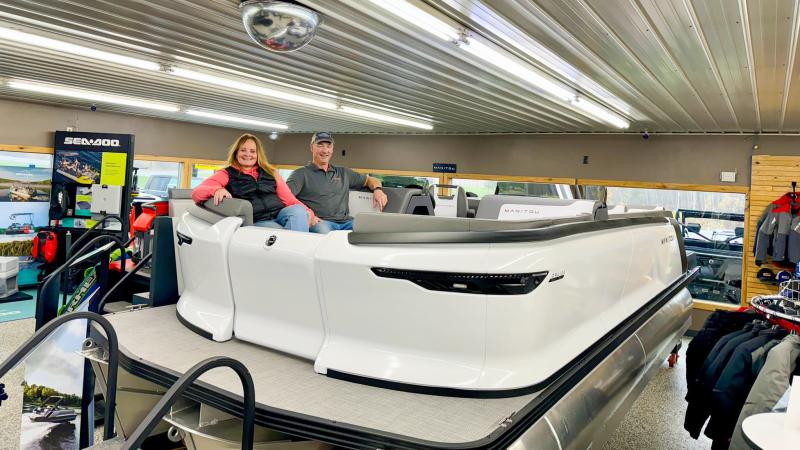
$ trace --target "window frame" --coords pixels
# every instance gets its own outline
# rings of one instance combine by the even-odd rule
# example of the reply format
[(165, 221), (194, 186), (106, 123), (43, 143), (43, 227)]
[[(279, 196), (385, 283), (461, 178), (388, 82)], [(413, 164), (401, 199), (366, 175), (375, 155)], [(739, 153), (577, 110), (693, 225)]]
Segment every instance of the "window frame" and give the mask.
[[(743, 213), (745, 214), (744, 231), (745, 237), (749, 236), (750, 222), (747, 218), (750, 205), (750, 188), (746, 186), (730, 185), (712, 185), (658, 182), (611, 180), (578, 178), (575, 182), (579, 185), (588, 185), (610, 187), (669, 190), (677, 190), (703, 192), (736, 193), (745, 195), (745, 205)], [(740, 305), (732, 305), (693, 298), (693, 308), (708, 311), (713, 311), (717, 309), (732, 310), (737, 310), (741, 307), (749, 304), (745, 296), (746, 290), (745, 286), (747, 270), (744, 257), (750, 245), (745, 238), (742, 259), (742, 283)]]

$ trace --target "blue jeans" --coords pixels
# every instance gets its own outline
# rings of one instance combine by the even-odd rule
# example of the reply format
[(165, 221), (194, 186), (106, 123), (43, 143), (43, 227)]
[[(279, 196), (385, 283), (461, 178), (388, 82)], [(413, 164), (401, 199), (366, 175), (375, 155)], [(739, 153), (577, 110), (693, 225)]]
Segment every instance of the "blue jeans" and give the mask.
[(342, 223), (334, 222), (320, 219), (320, 220), (317, 224), (310, 228), (310, 231), (314, 233), (326, 234), (332, 231), (343, 230), (353, 230), (353, 221), (352, 219)]
[(308, 214), (305, 208), (300, 205), (291, 205), (280, 210), (277, 216), (274, 220), (262, 220), (254, 223), (253, 226), (272, 228), (283, 228), (294, 231), (309, 232), (308, 219)]

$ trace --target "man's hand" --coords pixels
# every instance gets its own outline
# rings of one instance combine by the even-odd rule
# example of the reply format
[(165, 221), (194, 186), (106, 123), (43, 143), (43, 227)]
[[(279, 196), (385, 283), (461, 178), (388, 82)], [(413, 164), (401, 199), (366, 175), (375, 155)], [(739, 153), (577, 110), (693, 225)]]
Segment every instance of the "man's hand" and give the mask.
[(214, 194), (213, 198), (214, 200), (214, 205), (217, 206), (222, 203), (225, 198), (232, 198), (232, 197), (231, 193), (224, 188), (219, 188)]
[(383, 191), (382, 189), (377, 189), (373, 191), (373, 207), (379, 207), (382, 212), (388, 201), (388, 197)]
[(318, 217), (314, 216), (310, 216), (308, 221), (309, 227), (310, 228), (314, 226), (320, 222), (320, 220)]

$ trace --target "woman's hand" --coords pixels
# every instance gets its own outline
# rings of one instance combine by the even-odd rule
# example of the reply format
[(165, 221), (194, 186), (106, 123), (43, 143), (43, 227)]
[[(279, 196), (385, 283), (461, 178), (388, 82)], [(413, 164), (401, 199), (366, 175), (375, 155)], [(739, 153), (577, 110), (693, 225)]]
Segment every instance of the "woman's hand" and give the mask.
[(225, 198), (232, 198), (232, 197), (231, 193), (224, 188), (218, 188), (220, 189), (216, 190), (213, 197), (214, 201), (214, 205), (217, 206), (222, 203)]
[(320, 222), (320, 220), (318, 217), (314, 216), (310, 216), (308, 222), (310, 228), (314, 226)]

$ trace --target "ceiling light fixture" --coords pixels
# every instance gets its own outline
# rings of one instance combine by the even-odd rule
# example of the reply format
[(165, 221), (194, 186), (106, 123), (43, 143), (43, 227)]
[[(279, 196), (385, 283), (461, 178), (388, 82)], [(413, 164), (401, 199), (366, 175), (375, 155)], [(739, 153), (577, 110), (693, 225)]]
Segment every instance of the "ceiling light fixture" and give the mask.
[(0, 26), (0, 39), (5, 39), (27, 45), (31, 45), (52, 50), (86, 57), (143, 69), (155, 71), (159, 70), (159, 65), (158, 63), (125, 56), (65, 42)]
[(457, 41), (462, 37), (459, 29), (444, 22), (417, 6), (411, 4), (405, 0), (369, 0), (373, 3), (401, 18), (409, 22), (413, 23), (442, 39), (448, 41)]
[(179, 68), (171, 68), (167, 73), (180, 77), (236, 90), (260, 95), (293, 103), (305, 105), (324, 109), (335, 110), (337, 105), (334, 101), (322, 100), (300, 95), (234, 80), (230, 78), (217, 76), (191, 70)]
[(224, 121), (245, 124), (271, 129), (277, 129), (284, 130), (289, 129), (287, 125), (271, 123), (258, 120), (222, 114), (190, 109), (189, 109), (185, 112), (190, 115)]
[[(442, 39), (457, 43), (461, 49), (482, 60), (526, 82), (547, 95), (577, 108), (580, 112), (619, 128), (628, 128), (630, 123), (605, 107), (586, 99), (577, 100), (578, 93), (564, 84), (545, 75), (532, 66), (526, 67), (525, 63), (502, 48), (484, 39), (471, 36), (465, 39), (457, 27), (449, 25), (435, 16), (436, 12), (424, 10), (404, 0), (369, 0), (373, 3), (403, 20), (411, 23)], [(562, 67), (553, 66), (552, 57), (532, 54), (538, 61), (563, 75)]]
[(470, 39), (469, 43), (461, 46), (467, 52), (489, 63), (494, 65), (519, 78), (550, 95), (562, 101), (569, 101), (575, 97), (575, 92), (565, 88), (556, 83), (549, 80), (535, 71), (514, 60), (514, 59), (503, 54), (503, 52), (496, 50), (474, 39)]
[(395, 116), (391, 116), (353, 107), (346, 106), (342, 106), (338, 109), (342, 112), (353, 115), (372, 119), (378, 121), (392, 123), (427, 130), (433, 130), (433, 124), (403, 119)]
[(180, 109), (177, 105), (165, 103), (143, 100), (135, 98), (97, 92), (80, 89), (68, 88), (54, 85), (15, 80), (10, 80), (7, 84), (10, 88), (27, 91), (96, 102), (121, 105), (168, 112), (178, 112)]
[(629, 128), (630, 124), (627, 120), (625, 120), (605, 109), (585, 99), (577, 97), (570, 102), (580, 109), (608, 124), (620, 129), (625, 129)]
[[(391, 115), (379, 113), (352, 107), (340, 107), (342, 99), (328, 95), (317, 98), (236, 80), (232, 78), (215, 76), (210, 74), (130, 57), (64, 42), (0, 26), (0, 39), (4, 39), (66, 53), (151, 71), (161, 71), (179, 77), (226, 88), (259, 95), (287, 102), (290, 106), (296, 108), (300, 105), (309, 106), (332, 111), (339, 111), (343, 113), (384, 122), (431, 130), (433, 126), (429, 123), (418, 122)], [(391, 111), (386, 108), (378, 108)]]

